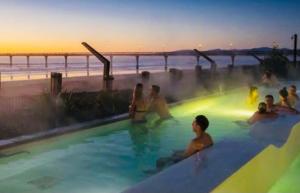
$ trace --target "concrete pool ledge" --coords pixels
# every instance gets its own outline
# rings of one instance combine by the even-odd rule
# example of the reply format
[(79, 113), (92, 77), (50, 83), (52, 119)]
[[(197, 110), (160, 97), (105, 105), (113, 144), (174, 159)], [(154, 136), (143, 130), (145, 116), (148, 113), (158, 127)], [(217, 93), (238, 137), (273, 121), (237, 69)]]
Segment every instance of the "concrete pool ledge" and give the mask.
[(122, 114), (102, 119), (99, 119), (91, 121), (85, 122), (63, 127), (60, 127), (46, 131), (28, 135), (25, 135), (9, 139), (4, 140), (0, 140), (0, 150), (3, 149), (27, 143), (44, 139), (61, 135), (86, 129), (114, 122), (123, 120), (128, 119), (128, 113), (124, 113), (126, 114)]

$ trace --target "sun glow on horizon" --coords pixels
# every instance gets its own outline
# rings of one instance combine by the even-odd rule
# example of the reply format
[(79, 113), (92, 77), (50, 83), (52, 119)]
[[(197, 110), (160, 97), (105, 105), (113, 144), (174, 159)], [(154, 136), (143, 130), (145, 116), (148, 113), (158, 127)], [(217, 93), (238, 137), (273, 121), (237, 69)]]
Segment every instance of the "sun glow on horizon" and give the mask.
[[(134, 0), (123, 2), (115, 0), (93, 0), (89, 1), (77, 0), (71, 3), (55, 0), (45, 0), (41, 1), (35, 0), (12, 0), (0, 2), (0, 18), (2, 19), (0, 31), (0, 53), (31, 52), (80, 52), (87, 51), (80, 44), (84, 41), (94, 46), (97, 50), (105, 52), (110, 51), (123, 52), (128, 51), (169, 51), (198, 48), (205, 50), (221, 48), (228, 49), (229, 41), (235, 49), (272, 46), (272, 42), (276, 41), (280, 47), (291, 47), (290, 35), (299, 32), (299, 22), (296, 18), (300, 17), (300, 13), (296, 9), (300, 3), (290, 1), (266, 3), (256, 0), (245, 3), (235, 0), (214, 4), (207, 0), (199, 1), (190, 0), (186, 1), (172, 0), (159, 1), (155, 0), (147, 2)], [(278, 15), (279, 8), (284, 14)]]

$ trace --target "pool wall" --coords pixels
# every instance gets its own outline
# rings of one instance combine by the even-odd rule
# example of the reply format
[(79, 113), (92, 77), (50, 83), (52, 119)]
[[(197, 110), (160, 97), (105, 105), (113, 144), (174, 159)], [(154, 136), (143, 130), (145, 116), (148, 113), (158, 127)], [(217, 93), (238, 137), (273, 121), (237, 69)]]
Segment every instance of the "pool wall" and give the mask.
[(274, 183), (282, 176), (289, 166), (297, 156), (300, 152), (300, 122), (293, 127), (289, 137), (286, 143), (280, 148), (270, 145), (231, 176), (225, 180), (225, 181), (212, 191), (214, 193), (229, 193), (227, 192), (236, 193), (236, 192), (243, 193), (264, 192), (268, 192)]
[(129, 115), (128, 113), (124, 113), (126, 114), (122, 114), (102, 119), (96, 119), (96, 120), (79, 123), (73, 125), (62, 127), (60, 127), (50, 130), (37, 133), (26, 135), (4, 140), (0, 140), (0, 150), (12, 147), (19, 145), (45, 139), (47, 138), (54, 137), (74, 132), (92, 128), (94, 127), (103, 125), (123, 120), (128, 119)]

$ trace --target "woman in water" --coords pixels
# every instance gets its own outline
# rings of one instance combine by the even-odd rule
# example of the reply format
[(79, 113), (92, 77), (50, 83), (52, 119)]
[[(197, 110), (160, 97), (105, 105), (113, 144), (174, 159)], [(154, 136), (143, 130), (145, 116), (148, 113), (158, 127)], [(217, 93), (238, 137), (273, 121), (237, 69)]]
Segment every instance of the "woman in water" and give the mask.
[(132, 121), (133, 122), (137, 123), (141, 122), (145, 122), (146, 120), (145, 116), (147, 112), (148, 108), (148, 102), (144, 96), (143, 93), (143, 84), (139, 83), (135, 86), (133, 93), (132, 101), (130, 106), (129, 107), (129, 111), (130, 117)]

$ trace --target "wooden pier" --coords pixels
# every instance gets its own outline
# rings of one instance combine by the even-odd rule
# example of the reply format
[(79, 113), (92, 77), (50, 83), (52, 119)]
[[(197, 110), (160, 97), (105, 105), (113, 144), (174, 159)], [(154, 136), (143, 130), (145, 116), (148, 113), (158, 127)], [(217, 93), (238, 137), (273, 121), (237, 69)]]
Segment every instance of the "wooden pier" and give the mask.
[[(195, 57), (196, 61), (196, 65), (200, 65), (200, 57), (210, 62), (212, 65), (216, 63), (209, 57), (214, 56), (228, 56), (231, 60), (233, 65), (235, 64), (235, 60), (236, 56), (251, 56), (258, 60), (259, 63), (263, 60), (261, 58), (269, 54), (269, 52), (255, 51), (250, 51), (228, 50), (217, 50), (196, 52), (192, 50), (188, 50), (186, 51), (162, 52), (102, 52), (101, 54), (105, 56), (109, 60), (113, 68), (113, 58), (117, 56), (131, 57), (135, 57), (136, 64), (135, 67), (137, 73), (139, 72), (140, 66), (140, 61), (141, 57), (148, 56), (162, 57), (164, 62), (163, 66), (165, 71), (167, 71), (169, 66), (168, 59), (172, 56), (191, 56)], [(13, 57), (26, 57), (26, 67), (30, 68), (31, 65), (30, 60), (31, 57), (44, 57), (44, 69), (47, 70), (49, 66), (49, 62), (48, 61), (50, 57), (62, 57), (64, 62), (63, 68), (67, 71), (69, 64), (69, 60), (68, 62), (69, 57), (86, 57), (85, 67), (87, 70), (87, 75), (89, 75), (90, 62), (90, 58), (94, 54), (86, 52), (71, 52), (69, 53), (0, 53), (0, 57), (9, 57), (9, 61), (8, 65), (12, 67), (14, 66)], [(291, 50), (285, 51), (284, 55), (291, 55), (296, 54)], [(298, 56), (299, 56), (299, 51), (297, 52)]]

